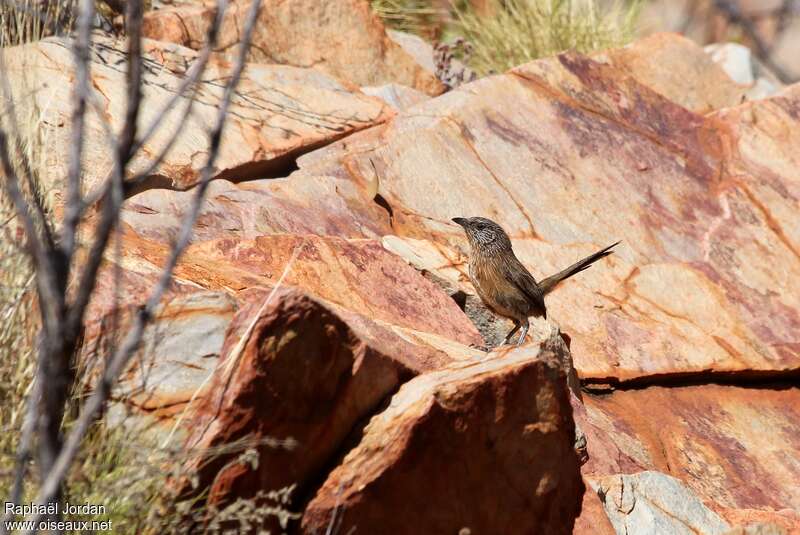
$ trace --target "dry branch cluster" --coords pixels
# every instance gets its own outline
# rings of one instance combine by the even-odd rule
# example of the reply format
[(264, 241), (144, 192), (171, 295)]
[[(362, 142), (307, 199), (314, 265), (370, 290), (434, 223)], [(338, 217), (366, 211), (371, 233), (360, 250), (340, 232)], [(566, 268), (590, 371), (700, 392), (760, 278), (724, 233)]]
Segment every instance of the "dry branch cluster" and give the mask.
[[(143, 76), (142, 39), (143, 0), (126, 1), (125, 28), (127, 40), (126, 61), (127, 87), (124, 123), (118, 132), (109, 132), (113, 145), (113, 169), (95, 191), (85, 192), (82, 185), (85, 117), (93, 101), (89, 70), (95, 7), (93, 0), (82, 0), (76, 9), (75, 36), (72, 45), (76, 76), (72, 97), (71, 134), (68, 174), (63, 179), (65, 195), (60, 219), (53, 224), (43, 194), (37, 186), (36, 166), (25, 150), (17, 112), (21, 100), (31, 95), (14, 94), (6, 78), (0, 88), (3, 114), (0, 118), (0, 157), (4, 193), (14, 206), (15, 216), (24, 232), (24, 246), (33, 263), (41, 327), (37, 341), (35, 378), (30, 392), (18, 447), (13, 487), (8, 501), (17, 503), (33, 489), (25, 489), (31, 458), (36, 457), (40, 482), (34, 494), (36, 503), (43, 504), (62, 499), (66, 477), (83, 441), (108, 399), (112, 388), (140, 345), (145, 328), (170, 284), (173, 269), (189, 240), (215, 166), (228, 107), (242, 73), (260, 2), (253, 2), (247, 14), (243, 39), (215, 119), (207, 132), (208, 150), (200, 181), (157, 284), (152, 288), (146, 304), (137, 310), (127, 333), (107, 353), (103, 368), (68, 432), (63, 427), (65, 410), (75, 382), (75, 356), (82, 333), (84, 317), (104, 257), (118, 227), (120, 211), (126, 192), (155, 170), (173, 146), (169, 142), (159, 154), (151, 155), (151, 165), (143, 171), (132, 173), (128, 166), (144, 145), (163, 125), (163, 119), (179, 99), (193, 96), (216, 43), (227, 2), (220, 1), (204, 47), (170, 102), (151, 124), (139, 129)], [(180, 120), (179, 130), (185, 128), (192, 109), (188, 105)], [(91, 229), (84, 223), (89, 214), (95, 214)], [(3, 54), (0, 50), (0, 71), (4, 71)], [(27, 519), (38, 521), (42, 515), (34, 514)], [(78, 237), (89, 235), (83, 244)]]

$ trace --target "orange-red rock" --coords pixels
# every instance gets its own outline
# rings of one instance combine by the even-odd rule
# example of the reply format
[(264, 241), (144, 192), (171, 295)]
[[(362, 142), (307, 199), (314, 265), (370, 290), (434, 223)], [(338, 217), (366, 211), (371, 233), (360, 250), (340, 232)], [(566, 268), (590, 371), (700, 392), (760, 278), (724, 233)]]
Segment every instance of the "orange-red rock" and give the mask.
[[(357, 88), (315, 70), (279, 65), (262, 65), (254, 63), (248, 65), (232, 102), (213, 176), (240, 180), (280, 174), (297, 155), (356, 131), (387, 120), (394, 112), (382, 100), (362, 94)], [(50, 38), (5, 52), (4, 68), (18, 106), (17, 110), (26, 140), (36, 138), (47, 147), (40, 176), (44, 186), (59, 198), (71, 141), (69, 128), (71, 84), (75, 76), (72, 53), (67, 40)], [(125, 42), (96, 35), (91, 57), (92, 86), (98, 105), (88, 107), (85, 130), (84, 181), (87, 190), (92, 190), (108, 177), (112, 167), (112, 150), (109, 132), (118, 132), (124, 122), (126, 74), (119, 64), (125, 59)], [(142, 90), (146, 105), (141, 107), (140, 120), (144, 131), (159, 117), (163, 120), (161, 127), (145, 144), (129, 166), (129, 172), (143, 172), (149, 169), (151, 162), (175, 136), (189, 99), (187, 95), (165, 109), (198, 55), (195, 51), (178, 46), (147, 41)], [(214, 122), (232, 66), (227, 60), (216, 58), (204, 71), (190, 119), (177, 135), (172, 148), (160, 165), (150, 173), (145, 187), (188, 188), (196, 184), (207, 157), (208, 138), (205, 132)], [(40, 113), (37, 121), (21, 120), (29, 113)]]
[[(517, 67), (505, 75), (482, 79), (399, 114), (392, 122), (361, 133), (300, 160), (300, 176), (351, 176), (354, 182), (376, 181), (379, 195), (392, 210), (393, 234), (433, 243), (449, 259), (465, 258), (456, 249), (465, 246), (461, 231), (449, 221), (454, 216), (482, 215), (497, 220), (510, 234), (518, 255), (537, 278), (549, 275), (602, 246), (623, 239), (614, 255), (569, 281), (548, 298), (549, 314), (570, 335), (577, 369), (585, 379), (625, 381), (639, 377), (712, 372), (792, 372), (800, 369), (800, 228), (794, 216), (800, 197), (791, 169), (797, 169), (796, 140), (789, 135), (797, 127), (798, 91), (790, 87), (777, 96), (700, 116), (663, 96), (627, 72), (638, 69), (635, 63), (622, 66), (572, 53)], [(659, 39), (686, 45), (680, 37), (665, 35)]]
[[(249, 239), (269, 234), (327, 235), (345, 238), (377, 238), (391, 231), (389, 216), (384, 208), (375, 202), (365, 186), (332, 176), (326, 177), (291, 176), (286, 178), (256, 180), (235, 184), (225, 180), (212, 180), (193, 237), (193, 241), (203, 241), (226, 237)], [(132, 196), (126, 203), (122, 213), (122, 221), (142, 237), (165, 243), (175, 238), (194, 191), (175, 191), (160, 189), (151, 189)]]
[(425, 533), (457, 533), (466, 528), (470, 533), (569, 534), (579, 511), (584, 488), (573, 446), (574, 434), (568, 390), (561, 363), (565, 346), (555, 330), (548, 337), (526, 347), (496, 352), (479, 362), (455, 364), (417, 377), (402, 386), (385, 410), (371, 419), (358, 444), (330, 474), (303, 513), (302, 533), (321, 533), (334, 517), (343, 532), (410, 534)]
[(585, 411), (576, 410), (576, 420), (587, 437), (590, 460), (583, 468), (585, 474), (593, 477), (655, 469), (678, 478), (711, 508), (721, 513), (731, 509), (754, 510), (773, 512), (785, 509), (800, 509), (800, 468), (796, 462), (800, 444), (800, 391), (796, 388), (745, 388), (711, 385), (683, 387), (649, 387), (641, 390), (617, 391), (605, 396), (584, 395)]
[[(400, 258), (388, 252), (375, 240), (348, 240), (331, 237), (313, 236), (276, 235), (259, 237), (253, 240), (221, 239), (198, 243), (189, 247), (174, 272), (178, 280), (189, 280), (207, 289), (236, 293), (252, 287), (271, 287), (280, 280), (285, 270), (284, 284), (300, 288), (344, 308), (388, 324), (443, 336), (465, 345), (482, 343), (478, 332), (453, 301), (438, 287), (423, 277)], [(165, 256), (165, 247), (143, 239), (131, 239), (127, 244), (130, 254), (159, 266)]]
[[(312, 68), (361, 86), (369, 86), (395, 82), (433, 95), (441, 93), (445, 89), (433, 73), (425, 69), (388, 36), (379, 17), (371, 11), (369, 3), (365, 0), (340, 0), (334, 1), (304, 0), (266, 0), (261, 3), (260, 15), (255, 27), (249, 56), (253, 61)], [(175, 42), (198, 50), (203, 46), (207, 29), (213, 18), (213, 8), (209, 6), (185, 5), (146, 13), (143, 30), (144, 35), (153, 39)], [(218, 44), (219, 50), (229, 52), (235, 49), (241, 38), (245, 17), (251, 2), (233, 2), (226, 13)]]
[(579, 517), (575, 520), (575, 524), (573, 530), (573, 535), (616, 535), (616, 531), (608, 518), (602, 503), (596, 492), (590, 485), (585, 483), (586, 489), (583, 496), (581, 511)]
[[(332, 310), (296, 290), (280, 290), (271, 297), (268, 291), (251, 291), (227, 332), (218, 368), (190, 425), (191, 434), (186, 444), (199, 452), (192, 463), (202, 491), (210, 485), (208, 504), (228, 503), (237, 497), (252, 497), (260, 490), (277, 490), (296, 483), (300, 495), (308, 490), (306, 486), (335, 456), (360, 419), (368, 416), (403, 383), (418, 373), (440, 367), (451, 360), (444, 353), (420, 347), (405, 341), (387, 329), (349, 312)], [(259, 459), (256, 467), (237, 459), (240, 451), (219, 454), (208, 449), (250, 439)], [(294, 440), (297, 446), (289, 450), (264, 444), (268, 440)]]
[[(770, 535), (800, 535), (800, 512), (795, 509), (785, 509), (778, 511), (770, 511), (747, 509), (721, 509), (720, 514), (731, 526), (739, 526), (745, 528), (725, 535)], [(764, 529), (761, 533), (755, 529), (747, 530), (751, 526), (771, 526), (772, 530)]]
[(748, 89), (734, 82), (716, 62), (699, 46), (685, 37), (674, 34), (657, 33), (636, 41), (629, 46), (597, 53), (592, 57), (608, 61), (622, 71), (674, 102), (696, 113), (705, 113), (740, 104)]

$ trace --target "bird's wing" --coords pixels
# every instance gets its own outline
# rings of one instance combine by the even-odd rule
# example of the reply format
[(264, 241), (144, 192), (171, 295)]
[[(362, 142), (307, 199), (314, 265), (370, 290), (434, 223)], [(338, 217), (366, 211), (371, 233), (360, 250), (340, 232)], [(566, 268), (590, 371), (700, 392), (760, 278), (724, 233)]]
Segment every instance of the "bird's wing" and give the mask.
[(519, 289), (527, 298), (532, 307), (539, 310), (543, 314), (545, 311), (544, 294), (534, 278), (516, 257), (503, 264), (505, 278)]

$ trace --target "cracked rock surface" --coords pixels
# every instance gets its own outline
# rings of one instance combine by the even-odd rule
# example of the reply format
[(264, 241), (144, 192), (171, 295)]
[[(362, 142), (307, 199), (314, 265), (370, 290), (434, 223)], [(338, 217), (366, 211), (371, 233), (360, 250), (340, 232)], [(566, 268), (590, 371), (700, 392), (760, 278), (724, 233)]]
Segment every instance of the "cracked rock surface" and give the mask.
[[(193, 237), (141, 351), (115, 394), (114, 418), (133, 419), (162, 444), (200, 446), (191, 466), (206, 498), (216, 505), (296, 483), (290, 507), (301, 517), (287, 529), (292, 532), (323, 532), (334, 513), (344, 532), (376, 533), (389, 524), (393, 533), (629, 533), (721, 533), (761, 523), (794, 535), (800, 531), (800, 388), (800, 135), (800, 85), (790, 86), (765, 99), (741, 102), (745, 91), (696, 45), (678, 35), (662, 34), (590, 56), (567, 53), (529, 63), (442, 94), (440, 83), (391, 41), (364, 1), (271, 0), (226, 129), (217, 170)], [(109, 327), (116, 296), (122, 296), (122, 327), (153, 285), (191, 198), (206, 147), (202, 129), (216, 108), (229, 54), (238, 39), (236, 16), (247, 2), (234, 2), (222, 49), (215, 55), (189, 127), (176, 139), (174, 153), (125, 200), (118, 256), (109, 254), (89, 310), (81, 363), (89, 373), (115, 339)], [(537, 322), (522, 348), (494, 348), (508, 326), (482, 309), (466, 276), (466, 242), (451, 217), (481, 215), (497, 221), (510, 233), (518, 257), (539, 279), (604, 246), (622, 239), (614, 254), (563, 285), (547, 297), (548, 321)], [(40, 127), (54, 147), (43, 176), (58, 200), (64, 174), (71, 58), (65, 42), (49, 39), (19, 49), (5, 61), (12, 87), (43, 84), (35, 99), (45, 112)], [(209, 9), (197, 2), (169, 7), (149, 14), (147, 52), (145, 120), (164, 105), (190, 66)], [(96, 185), (108, 173), (102, 117), (117, 126), (122, 118), (124, 73), (115, 68), (120, 44), (98, 36), (92, 69), (97, 106), (89, 116), (86, 186)], [(295, 440), (296, 451), (259, 445), (247, 463), (232, 455), (204, 465), (208, 451), (247, 438)], [(169, 136), (154, 138), (134, 168), (143, 170)], [(332, 39), (335, 24), (345, 24), (348, 34)], [(589, 457), (581, 467), (576, 437)]]

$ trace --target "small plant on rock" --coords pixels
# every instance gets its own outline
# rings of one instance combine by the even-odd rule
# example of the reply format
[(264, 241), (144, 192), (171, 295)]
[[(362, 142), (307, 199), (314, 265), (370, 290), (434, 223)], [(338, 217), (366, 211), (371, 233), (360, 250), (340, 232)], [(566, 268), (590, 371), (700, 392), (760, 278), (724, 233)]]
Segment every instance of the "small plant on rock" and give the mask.
[(625, 3), (614, 3), (610, 6), (597, 0), (487, 0), (485, 8), (479, 11), (469, 7), (454, 7), (455, 19), (452, 32), (461, 36), (473, 46), (469, 65), (480, 75), (501, 72), (531, 60), (569, 50), (586, 52), (623, 45), (633, 38), (640, 5), (638, 0)]

